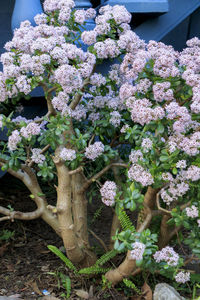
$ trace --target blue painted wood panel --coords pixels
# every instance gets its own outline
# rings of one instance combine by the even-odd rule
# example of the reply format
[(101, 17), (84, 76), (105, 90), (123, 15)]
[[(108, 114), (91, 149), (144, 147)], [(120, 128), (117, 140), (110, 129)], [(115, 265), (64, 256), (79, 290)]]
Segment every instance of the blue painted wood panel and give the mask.
[(108, 0), (103, 2), (104, 4), (115, 5), (123, 5), (130, 11), (128, 12), (139, 13), (162, 13), (167, 12), (169, 8), (168, 4), (168, 0)]
[(189, 23), (188, 38), (189, 39), (195, 36), (199, 37), (200, 39), (200, 6), (190, 17)]
[[(14, 0), (0, 0), (0, 56), (4, 51), (4, 49), (3, 48), (6, 42), (10, 40), (11, 40), (12, 36), (11, 27), (11, 15), (13, 10), (14, 4)], [(0, 65), (0, 70), (2, 70), (1, 66)]]
[(155, 18), (151, 18), (136, 28), (135, 31), (140, 37), (147, 41), (152, 40), (160, 41), (161, 40), (169, 33), (185, 20), (185, 19), (197, 9), (200, 7), (200, 1), (198, 0), (170, 0), (169, 3), (169, 12)]
[(189, 16), (177, 26), (163, 38), (162, 37), (161, 41), (168, 45), (173, 45), (173, 46), (177, 51), (181, 51), (186, 45), (186, 41), (188, 36), (189, 24), (190, 16)]

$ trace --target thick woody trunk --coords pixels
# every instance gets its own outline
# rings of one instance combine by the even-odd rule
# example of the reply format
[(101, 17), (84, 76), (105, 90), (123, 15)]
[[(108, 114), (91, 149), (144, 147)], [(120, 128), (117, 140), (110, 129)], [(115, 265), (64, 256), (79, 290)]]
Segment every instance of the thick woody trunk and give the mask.
[(80, 247), (88, 246), (89, 244), (88, 240), (87, 221), (87, 201), (85, 197), (85, 193), (79, 193), (79, 191), (84, 183), (85, 183), (85, 180), (83, 174), (78, 173), (73, 175), (71, 180), (72, 184), (72, 208), (74, 224), (74, 229), (79, 239), (79, 243)]
[(167, 245), (169, 241), (170, 235), (171, 230), (170, 229), (167, 223), (167, 222), (170, 218), (170, 216), (166, 215), (165, 214), (162, 218), (160, 230), (160, 234), (158, 242), (159, 249), (161, 249)]
[(153, 189), (153, 188), (149, 186), (145, 195), (143, 203), (144, 205), (144, 207), (140, 212), (138, 216), (137, 225), (137, 229), (138, 229), (146, 218), (149, 209), (153, 210), (155, 206), (156, 202), (156, 195), (158, 191), (158, 189)]
[(79, 173), (72, 175), (72, 207), (74, 226), (74, 230), (76, 233), (78, 240), (78, 244), (85, 254), (85, 259), (83, 263), (81, 264), (84, 266), (89, 266), (95, 263), (96, 259), (96, 255), (90, 250), (91, 248), (89, 242), (88, 236), (87, 219), (87, 201), (85, 196), (85, 192), (80, 192), (81, 189), (83, 185), (86, 181), (84, 176), (82, 172), (79, 172)]
[(124, 278), (129, 276), (137, 269), (136, 265), (136, 261), (130, 258), (130, 251), (128, 251), (125, 259), (120, 265), (119, 267), (113, 270), (108, 271), (105, 276), (107, 280), (114, 284), (113, 285), (117, 284), (117, 283), (122, 281)]
[(111, 227), (110, 236), (110, 240), (109, 249), (112, 250), (114, 246), (114, 240), (112, 238), (115, 234), (117, 229), (119, 229), (121, 227), (120, 222), (116, 213), (114, 212), (112, 223)]
[[(108, 271), (105, 275), (106, 279), (109, 281), (114, 285), (118, 283), (123, 280), (123, 278), (127, 277), (133, 274), (133, 273), (137, 273), (137, 269), (136, 262), (135, 260), (131, 259), (131, 253), (132, 252), (128, 251), (125, 259), (116, 269)], [(141, 218), (138, 225), (137, 232), (141, 233), (142, 232), (147, 228), (148, 228), (151, 222), (152, 218), (152, 209), (153, 209), (155, 205), (155, 201), (157, 190), (155, 190), (150, 187), (148, 187), (148, 189), (145, 195), (144, 202), (144, 215), (143, 220), (141, 223)]]
[(167, 246), (172, 238), (176, 235), (181, 228), (181, 226), (179, 227), (173, 227), (168, 225), (167, 223), (170, 218), (171, 220), (171, 216), (167, 215), (165, 215), (162, 217), (160, 233), (158, 241), (158, 245), (159, 249), (161, 249)]
[(72, 205), (71, 201), (72, 191), (70, 175), (68, 170), (64, 163), (59, 161), (55, 162), (57, 170), (58, 179), (57, 196), (57, 209), (58, 219), (60, 226), (61, 234), (68, 258), (74, 263), (80, 263), (84, 258), (84, 253), (78, 244), (78, 240), (74, 228), (74, 224), (72, 216)]

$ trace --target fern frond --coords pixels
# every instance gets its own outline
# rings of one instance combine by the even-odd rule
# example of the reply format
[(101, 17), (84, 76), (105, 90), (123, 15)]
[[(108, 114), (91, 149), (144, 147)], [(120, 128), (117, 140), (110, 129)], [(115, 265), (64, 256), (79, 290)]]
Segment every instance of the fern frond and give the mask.
[(104, 207), (104, 205), (101, 205), (95, 212), (92, 219), (91, 224), (93, 224), (101, 215), (101, 213)]
[(69, 259), (56, 247), (52, 245), (48, 245), (48, 249), (51, 251), (63, 261), (70, 270), (74, 271), (74, 273), (78, 273), (77, 269)]
[(121, 209), (119, 209), (119, 213), (118, 218), (120, 222), (121, 226), (123, 230), (128, 230), (128, 229), (132, 231), (135, 231), (135, 228), (132, 223), (129, 217), (126, 213), (125, 210)]
[(94, 274), (105, 273), (111, 269), (109, 268), (102, 268), (98, 266), (95, 265), (87, 268), (84, 268), (80, 270), (79, 269), (79, 274), (84, 274), (89, 275)]
[(70, 276), (69, 278), (67, 275), (66, 280), (64, 285), (67, 293), (66, 295), (67, 299), (70, 297), (71, 293), (71, 281)]
[(113, 249), (112, 250), (108, 252), (103, 255), (96, 261), (95, 265), (97, 266), (101, 266), (103, 265), (110, 260), (115, 257), (118, 253), (119, 252)]
[(123, 279), (124, 284), (129, 288), (133, 289), (138, 295), (141, 295), (141, 292), (135, 285), (132, 281), (127, 279)]

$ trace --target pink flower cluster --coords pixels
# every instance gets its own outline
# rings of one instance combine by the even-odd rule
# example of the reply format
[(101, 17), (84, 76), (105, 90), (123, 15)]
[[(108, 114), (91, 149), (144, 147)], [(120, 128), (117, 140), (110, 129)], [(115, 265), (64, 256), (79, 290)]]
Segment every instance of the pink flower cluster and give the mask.
[(157, 106), (154, 108), (152, 108), (152, 103), (146, 98), (141, 99), (137, 99), (134, 97), (130, 97), (126, 102), (127, 107), (130, 109), (131, 113), (131, 117), (134, 122), (141, 124), (141, 125), (148, 124), (152, 121), (163, 119), (165, 115), (165, 112), (163, 108), (159, 106)]
[(168, 101), (172, 101), (174, 98), (173, 94), (173, 90), (171, 89), (170, 88), (170, 82), (164, 82), (160, 83), (157, 83), (153, 85), (153, 92), (155, 101), (159, 102)]
[(32, 152), (31, 160), (37, 164), (42, 164), (45, 160), (46, 159), (44, 155), (42, 154), (41, 153), (41, 149), (37, 148), (34, 148), (31, 150)]
[(143, 160), (143, 155), (141, 151), (139, 150), (132, 150), (130, 155), (129, 156), (129, 161), (133, 163), (133, 164), (138, 163), (138, 160)]
[(130, 255), (131, 259), (140, 260), (144, 259), (143, 258), (143, 255), (146, 247), (145, 244), (144, 244), (140, 242), (136, 242), (132, 244), (132, 249), (134, 250), (131, 250)]
[(186, 178), (189, 180), (194, 181), (198, 181), (200, 178), (200, 167), (193, 165), (191, 165), (187, 170), (185, 174), (186, 174)]
[(142, 141), (142, 142), (141, 146), (144, 152), (148, 152), (152, 149), (153, 143), (151, 139), (149, 138), (144, 138)]
[(182, 177), (180, 176), (176, 176), (178, 177), (174, 179), (173, 177), (167, 178), (165, 178), (166, 181), (170, 180), (169, 187), (161, 189), (161, 194), (160, 194), (163, 201), (164, 202), (168, 205), (172, 204), (170, 203), (177, 200), (178, 200), (178, 198), (183, 196), (184, 195), (189, 191), (190, 187), (188, 183), (184, 181)]
[(40, 134), (41, 129), (39, 124), (38, 124), (34, 122), (30, 122), (26, 127), (22, 127), (20, 131), (21, 136), (27, 139), (30, 139), (33, 135), (37, 135)]
[[(126, 35), (127, 31), (131, 32), (128, 24), (131, 19), (131, 15), (124, 6), (116, 5), (112, 7), (108, 5), (103, 7), (99, 11), (99, 15), (95, 18), (96, 25), (94, 29), (89, 31), (84, 31), (81, 36), (82, 41), (87, 45), (91, 45), (94, 44), (94, 48), (97, 54), (97, 57), (102, 59), (105, 58), (113, 58), (117, 56), (121, 53), (121, 50), (126, 48), (126, 46), (130, 43), (130, 39), (124, 38), (125, 42), (119, 40), (119, 43), (108, 37), (105, 37), (111, 30), (111, 26), (109, 22), (110, 20), (114, 20), (119, 27), (119, 24), (123, 31), (117, 31), (120, 36), (120, 40), (122, 35)], [(102, 35), (106, 38), (102, 41), (97, 41), (97, 37)], [(134, 38), (137, 35), (133, 34)], [(134, 39), (132, 36), (132, 40)]]
[(64, 148), (60, 151), (59, 157), (63, 160), (66, 161), (71, 161), (75, 159), (76, 159), (76, 151), (72, 149)]
[[(27, 120), (24, 118), (28, 123), (29, 124), (25, 127), (24, 125), (20, 130), (21, 131), (15, 130), (14, 130), (8, 139), (8, 149), (11, 151), (13, 151), (17, 149), (17, 144), (21, 142), (23, 136), (26, 139), (31, 139), (31, 137), (35, 135), (39, 135), (41, 132), (41, 125), (38, 124), (32, 121)], [(16, 120), (16, 124), (18, 122), (17, 118)], [(19, 123), (20, 121), (20, 116), (19, 118)], [(13, 121), (14, 123), (14, 120)]]
[(110, 113), (111, 119), (110, 117), (110, 122), (114, 127), (118, 127), (120, 124), (121, 120), (121, 116), (119, 112), (118, 111), (114, 111)]
[(82, 78), (79, 71), (74, 67), (70, 65), (65, 64), (56, 69), (56, 70), (54, 73), (54, 77), (56, 81), (60, 84), (65, 92), (65, 93), (70, 94), (74, 91), (75, 91), (81, 88), (83, 84)]
[[(149, 79), (145, 78), (146, 79), (141, 79), (138, 83), (137, 81), (137, 85), (135, 87), (136, 91), (140, 93), (145, 94), (149, 89), (152, 85), (152, 83)], [(154, 86), (155, 88), (155, 85)]]
[(199, 212), (197, 207), (194, 205), (190, 206), (192, 207), (188, 207), (185, 209), (186, 213), (187, 216), (193, 218), (197, 218), (199, 216)]
[(21, 142), (21, 138), (22, 139), (18, 130), (14, 130), (10, 136), (9, 135), (8, 142), (8, 149), (11, 151), (13, 151), (17, 149), (17, 144)]
[(187, 164), (186, 160), (180, 160), (176, 163), (176, 167), (180, 169), (185, 169), (187, 166)]
[(102, 187), (101, 186), (100, 192), (102, 197), (102, 201), (105, 205), (110, 206), (111, 206), (115, 203), (115, 199), (116, 195), (117, 187), (115, 183), (116, 182), (110, 181), (106, 181)]
[(94, 160), (100, 156), (104, 151), (104, 146), (102, 142), (96, 142), (92, 145), (88, 145), (90, 146), (86, 147), (85, 152), (85, 156), (89, 159)]
[(66, 0), (68, 1), (62, 0), (45, 0), (44, 3), (44, 10), (47, 12), (52, 12), (58, 10), (59, 10), (63, 7), (68, 8), (66, 7), (72, 8), (76, 5), (75, 4), (73, 0)]
[(182, 272), (178, 272), (175, 277), (176, 282), (181, 283), (187, 283), (185, 282), (190, 281), (190, 274), (189, 272), (185, 272), (181, 271)]
[(90, 78), (90, 83), (95, 86), (99, 86), (98, 87), (102, 85), (105, 85), (106, 83), (106, 79), (103, 75), (96, 73), (94, 73)]
[(59, 92), (57, 96), (55, 96), (52, 100), (52, 104), (55, 109), (62, 112), (63, 110), (64, 112), (67, 108), (67, 105), (69, 100), (69, 96), (65, 93), (63, 92)]
[(153, 176), (146, 170), (141, 166), (137, 164), (133, 164), (129, 170), (128, 173), (128, 178), (137, 182), (141, 183), (142, 186), (148, 186), (153, 184), (154, 182)]
[(164, 261), (170, 266), (177, 266), (179, 259), (179, 255), (174, 251), (172, 247), (166, 246), (168, 247), (166, 247), (159, 251), (156, 251), (156, 252), (153, 256), (156, 262), (159, 263), (162, 261)]

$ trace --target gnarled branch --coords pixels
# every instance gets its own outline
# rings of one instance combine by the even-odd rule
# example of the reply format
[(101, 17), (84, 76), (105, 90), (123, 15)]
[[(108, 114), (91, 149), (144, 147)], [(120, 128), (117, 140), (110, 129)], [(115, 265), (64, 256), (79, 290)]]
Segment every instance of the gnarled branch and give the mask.
[(84, 92), (84, 89), (87, 84), (89, 84), (90, 81), (89, 78), (86, 78), (83, 83), (83, 87), (81, 89), (80, 93), (76, 95), (73, 100), (69, 106), (72, 110), (74, 110), (81, 100), (82, 99), (82, 95), (81, 93)]
[(105, 167), (99, 172), (86, 181), (86, 182), (83, 186), (79, 192), (80, 193), (82, 193), (86, 191), (89, 186), (104, 174), (111, 168), (115, 166), (116, 167), (121, 167), (128, 168), (129, 165), (124, 163), (112, 163), (110, 164)]
[[(40, 217), (42, 214), (44, 210), (42, 203), (41, 203), (40, 207), (39, 207), (35, 210), (36, 211), (30, 212), (12, 211), (8, 209), (1, 206), (0, 207), (0, 213), (6, 216), (7, 216), (6, 220), (10, 219), (12, 222), (14, 219), (25, 220), (32, 220)], [(3, 218), (0, 219), (3, 220)]]

